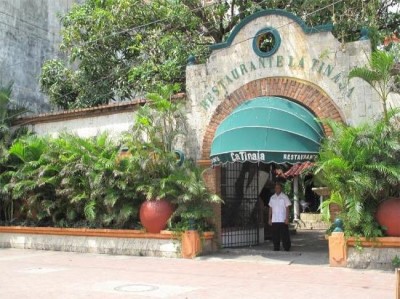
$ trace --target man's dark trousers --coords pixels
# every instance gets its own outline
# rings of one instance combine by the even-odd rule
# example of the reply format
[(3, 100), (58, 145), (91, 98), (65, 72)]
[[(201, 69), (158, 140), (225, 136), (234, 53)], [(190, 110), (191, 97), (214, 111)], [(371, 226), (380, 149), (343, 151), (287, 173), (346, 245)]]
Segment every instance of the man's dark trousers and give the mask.
[(287, 251), (289, 251), (291, 246), (291, 244), (289, 232), (289, 226), (286, 224), (282, 222), (275, 222), (277, 223), (272, 223), (272, 239), (274, 247), (274, 250), (280, 250), (280, 243), (282, 240), (283, 249)]

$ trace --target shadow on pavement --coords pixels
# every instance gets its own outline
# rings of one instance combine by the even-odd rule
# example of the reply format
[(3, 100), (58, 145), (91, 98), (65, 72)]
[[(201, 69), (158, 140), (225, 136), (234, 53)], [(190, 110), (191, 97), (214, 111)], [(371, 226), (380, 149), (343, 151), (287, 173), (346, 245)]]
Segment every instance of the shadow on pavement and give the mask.
[(218, 260), (252, 262), (260, 262), (276, 264), (284, 264), (289, 265), (293, 264), (302, 265), (329, 266), (328, 255), (328, 243), (325, 239), (325, 230), (298, 230), (296, 234), (291, 235), (292, 247), (290, 252), (280, 251), (276, 252), (272, 250), (272, 242), (266, 239), (265, 243), (255, 246), (250, 247), (232, 248), (225, 248), (218, 251), (217, 253), (210, 255), (198, 257), (199, 260), (206, 260), (213, 261)]

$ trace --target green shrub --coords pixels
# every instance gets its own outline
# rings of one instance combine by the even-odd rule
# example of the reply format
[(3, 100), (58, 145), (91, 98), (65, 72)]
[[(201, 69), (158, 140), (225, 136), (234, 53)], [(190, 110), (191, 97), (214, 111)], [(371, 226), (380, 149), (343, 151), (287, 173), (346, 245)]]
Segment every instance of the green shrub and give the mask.
[(396, 255), (392, 260), (392, 264), (394, 268), (399, 268), (400, 266), (400, 258)]
[(83, 138), (65, 133), (56, 138), (31, 135), (19, 138), (9, 148), (6, 162), (8, 166), (1, 171), (0, 178), (2, 193), (7, 200), (9, 208), (3, 212), (2, 219), (9, 223), (17, 223), (25, 225), (39, 225), (67, 227), (103, 227), (122, 228), (135, 227), (139, 223), (138, 212), (142, 201), (165, 199), (170, 201), (177, 207), (171, 222), (177, 227), (185, 227), (188, 221), (195, 221), (198, 229), (209, 227), (209, 218), (213, 216), (211, 204), (220, 201), (219, 197), (211, 194), (206, 187), (199, 169), (194, 163), (187, 161), (181, 166), (173, 149), (176, 140), (186, 132), (186, 124), (180, 103), (171, 100), (173, 92), (177, 90), (177, 86), (165, 86), (160, 89), (160, 94), (148, 94), (152, 102), (140, 108), (136, 115), (136, 120), (133, 130), (123, 135), (124, 147), (128, 147), (129, 155), (122, 158), (119, 154), (120, 144), (105, 134), (90, 138)]
[(29, 222), (35, 225), (66, 226), (75, 226), (79, 222), (81, 226), (92, 227), (126, 227), (138, 222), (137, 213), (139, 205), (141, 201), (136, 192), (135, 177), (135, 170), (128, 161), (117, 162), (118, 147), (105, 133), (94, 138), (82, 138), (68, 134), (62, 134), (59, 138), (29, 136), (18, 139), (9, 149), (9, 161), (10, 169), (1, 174), (1, 179), (4, 184), (4, 189), (10, 196), (14, 203), (14, 219), (7, 219), (11, 221)]
[(331, 190), (331, 198), (323, 204), (322, 209), (325, 213), (325, 217), (329, 219), (329, 204), (338, 204), (342, 210), (340, 216), (344, 222), (345, 234), (370, 238), (383, 236), (383, 231), (376, 221), (374, 216), (379, 203), (388, 197), (400, 195), (400, 168), (398, 162), (400, 158), (400, 132), (394, 123), (394, 112), (390, 112), (388, 120), (384, 119), (368, 124), (352, 127), (330, 121), (326, 122), (332, 130), (333, 134), (323, 142), (319, 158), (316, 164), (317, 179)]

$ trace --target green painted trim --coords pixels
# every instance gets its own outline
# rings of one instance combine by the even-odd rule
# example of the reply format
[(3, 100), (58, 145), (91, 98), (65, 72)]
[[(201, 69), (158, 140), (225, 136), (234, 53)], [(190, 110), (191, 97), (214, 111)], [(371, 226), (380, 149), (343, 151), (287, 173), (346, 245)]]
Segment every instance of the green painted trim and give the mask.
[(252, 21), (256, 19), (264, 16), (273, 15), (277, 15), (286, 17), (292, 20), (298, 24), (303, 30), (307, 34), (311, 34), (321, 32), (330, 32), (333, 28), (332, 24), (319, 25), (314, 27), (310, 27), (306, 25), (302, 19), (295, 15), (285, 10), (274, 9), (272, 10), (265, 10), (259, 11), (247, 17), (235, 26), (226, 41), (218, 44), (210, 45), (210, 50), (215, 50), (224, 48), (229, 47), (232, 43), (235, 37), (243, 27)]
[[(267, 57), (271, 56), (276, 53), (276, 52), (280, 46), (281, 42), (281, 38), (279, 33), (275, 28), (271, 27), (266, 27), (258, 31), (253, 39), (253, 49), (256, 54), (261, 57)], [(271, 33), (274, 37), (275, 41), (275, 45), (274, 46), (270, 51), (266, 52), (264, 52), (260, 50), (257, 42), (258, 36), (268, 32)]]
[(174, 150), (174, 152), (176, 156), (178, 166), (182, 166), (182, 164), (183, 164), (185, 160), (185, 156), (183, 152), (180, 150)]

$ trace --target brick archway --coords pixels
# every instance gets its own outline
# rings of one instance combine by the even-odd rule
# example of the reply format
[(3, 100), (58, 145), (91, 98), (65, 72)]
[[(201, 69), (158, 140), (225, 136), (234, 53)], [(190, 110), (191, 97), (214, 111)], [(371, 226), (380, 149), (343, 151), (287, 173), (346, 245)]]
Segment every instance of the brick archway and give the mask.
[[(256, 80), (248, 83), (238, 89), (232, 93), (217, 107), (205, 132), (202, 147), (202, 160), (208, 160), (210, 156), (211, 146), (216, 130), (221, 122), (239, 105), (244, 102), (260, 96), (281, 96), (298, 102), (309, 109), (320, 119), (331, 119), (342, 122), (344, 119), (340, 111), (334, 103), (322, 89), (311, 83), (292, 78), (284, 77), (273, 77)], [(324, 126), (325, 133), (328, 135), (331, 133), (328, 127)]]

